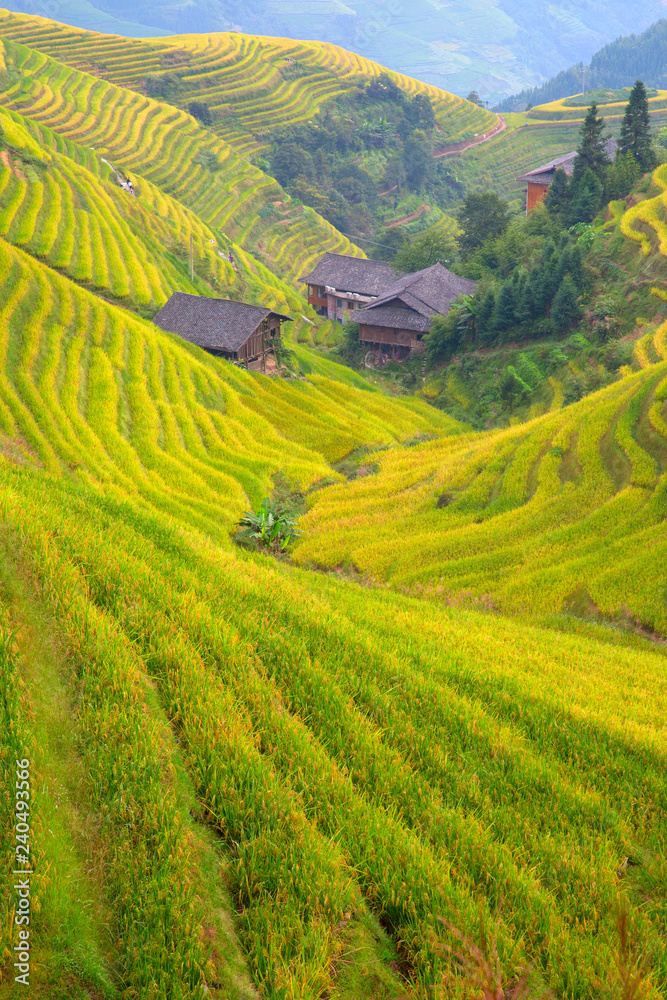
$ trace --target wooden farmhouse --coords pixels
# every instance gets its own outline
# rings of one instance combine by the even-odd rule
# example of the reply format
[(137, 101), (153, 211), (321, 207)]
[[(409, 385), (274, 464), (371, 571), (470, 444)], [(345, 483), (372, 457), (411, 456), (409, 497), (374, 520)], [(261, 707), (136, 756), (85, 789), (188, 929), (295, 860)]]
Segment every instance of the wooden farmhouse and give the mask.
[(462, 294), (473, 294), (477, 282), (456, 275), (438, 263), (422, 271), (399, 278), (377, 298), (354, 317), (359, 324), (359, 341), (371, 348), (389, 353), (394, 358), (405, 358), (412, 352), (423, 351), (423, 336), (429, 332), (432, 320), (436, 316), (446, 316), (455, 300)]
[(266, 371), (268, 357), (274, 355), (274, 347), (281, 337), (281, 326), (283, 322), (291, 322), (289, 317), (266, 308), (233, 301), (175, 292), (152, 321), (163, 330), (169, 331), (202, 348), (211, 354), (254, 369)]
[[(518, 181), (527, 183), (526, 216), (545, 198), (548, 189), (553, 180), (556, 170), (562, 169), (569, 178), (572, 174), (578, 153), (573, 151), (555, 159), (517, 178)], [(614, 157), (618, 143), (612, 136), (605, 144), (606, 153), (610, 160)]]
[(578, 152), (574, 151), (557, 158), (516, 179), (527, 184), (527, 192), (526, 211), (527, 215), (544, 199), (557, 169), (563, 169), (569, 177), (573, 173), (574, 163)]
[(300, 280), (308, 285), (308, 301), (320, 315), (326, 316), (331, 320), (345, 322), (352, 312), (363, 308), (385, 291), (396, 279), (396, 273), (388, 263), (326, 252), (311, 274), (303, 276)]

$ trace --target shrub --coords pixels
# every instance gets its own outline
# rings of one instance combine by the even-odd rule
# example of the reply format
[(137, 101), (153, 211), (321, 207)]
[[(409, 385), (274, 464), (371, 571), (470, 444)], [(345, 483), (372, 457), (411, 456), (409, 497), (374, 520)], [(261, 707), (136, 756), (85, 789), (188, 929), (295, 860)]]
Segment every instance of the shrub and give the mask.
[(212, 116), (209, 107), (205, 102), (197, 101), (193, 101), (188, 104), (188, 110), (190, 114), (204, 125), (210, 127), (212, 123)]
[(296, 522), (285, 513), (282, 507), (273, 505), (269, 498), (264, 498), (258, 512), (246, 511), (238, 523), (239, 527), (244, 529), (236, 537), (237, 542), (249, 544), (274, 552), (285, 552), (292, 540), (301, 534), (296, 530)]

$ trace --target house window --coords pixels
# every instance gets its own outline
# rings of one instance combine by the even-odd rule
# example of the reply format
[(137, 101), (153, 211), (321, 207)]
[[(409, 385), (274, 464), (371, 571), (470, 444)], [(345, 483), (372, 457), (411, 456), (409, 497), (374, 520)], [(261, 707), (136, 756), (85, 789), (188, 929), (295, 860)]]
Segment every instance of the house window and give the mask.
[(326, 296), (326, 289), (324, 286), (320, 286), (319, 289), (319, 297), (321, 298), (325, 298)]
[(337, 304), (338, 308), (342, 308), (343, 306), (343, 300), (339, 298), (337, 300)]

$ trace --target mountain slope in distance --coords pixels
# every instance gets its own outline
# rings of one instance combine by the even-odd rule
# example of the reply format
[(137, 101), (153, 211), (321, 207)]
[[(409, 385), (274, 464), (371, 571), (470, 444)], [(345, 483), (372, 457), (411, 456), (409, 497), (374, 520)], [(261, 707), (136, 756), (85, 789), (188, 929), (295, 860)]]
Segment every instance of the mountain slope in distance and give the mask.
[[(177, 5), (142, 1), (131, 5), (125, 0), (98, 0), (93, 8), (86, 0), (10, 0), (9, 9), (51, 17), (78, 26), (133, 35), (231, 30), (301, 39), (322, 40), (338, 44), (390, 67), (464, 96), (474, 88), (487, 99), (498, 101), (523, 88), (536, 85), (573, 62), (588, 59), (594, 51), (620, 35), (648, 26), (665, 12), (661, 0), (609, 0), (584, 0), (576, 4), (529, 4), (522, 0), (453, 0), (447, 4), (436, 0), (391, 0), (361, 0), (349, 4), (319, 0), (191, 0)], [(136, 30), (130, 25), (102, 25), (104, 17), (141, 25)]]

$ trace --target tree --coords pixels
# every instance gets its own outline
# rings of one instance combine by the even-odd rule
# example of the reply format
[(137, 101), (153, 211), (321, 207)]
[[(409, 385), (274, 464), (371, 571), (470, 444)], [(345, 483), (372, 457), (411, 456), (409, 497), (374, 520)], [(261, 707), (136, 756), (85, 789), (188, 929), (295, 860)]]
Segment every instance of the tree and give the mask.
[(359, 339), (360, 325), (347, 320), (343, 327), (344, 338), (339, 350), (342, 355), (348, 363), (354, 363), (358, 358), (363, 349), (363, 345)]
[(488, 334), (491, 329), (491, 322), (495, 306), (495, 294), (491, 288), (481, 297), (476, 311), (477, 323), (479, 334), (483, 337)]
[(555, 171), (552, 181), (545, 196), (545, 207), (552, 216), (562, 222), (564, 222), (568, 214), (570, 205), (570, 199), (569, 180), (564, 170), (560, 168)]
[(630, 192), (641, 174), (641, 169), (635, 157), (629, 152), (623, 153), (617, 152), (616, 158), (607, 173), (607, 180), (605, 196), (608, 200), (617, 200), (625, 198)]
[(523, 284), (521, 296), (517, 305), (516, 312), (518, 320), (522, 323), (532, 319), (537, 315), (539, 311), (537, 307), (533, 275), (531, 274)]
[(391, 78), (385, 73), (369, 82), (365, 87), (365, 93), (372, 101), (391, 101), (397, 103), (402, 103), (405, 99), (405, 95)]
[(457, 217), (463, 233), (460, 238), (461, 253), (466, 256), (472, 253), (487, 240), (498, 236), (505, 231), (509, 223), (509, 205), (493, 193), (468, 194)]
[(392, 262), (396, 269), (405, 273), (412, 273), (423, 270), (439, 262), (445, 267), (455, 257), (457, 249), (457, 242), (451, 233), (437, 230), (433, 232), (428, 231), (415, 238), (412, 242), (398, 250)]
[(384, 229), (379, 232), (377, 236), (377, 245), (372, 245), (370, 251), (370, 255), (373, 259), (387, 261), (394, 261), (397, 252), (409, 243), (409, 237), (403, 226), (396, 226), (389, 229)]
[(312, 178), (314, 173), (312, 159), (309, 153), (295, 143), (284, 143), (273, 152), (271, 164), (272, 174), (281, 185), (287, 186), (298, 177)]
[(208, 105), (204, 102), (197, 101), (193, 101), (188, 104), (188, 110), (191, 115), (207, 127), (212, 126), (212, 116)]
[(657, 158), (651, 144), (652, 142), (648, 101), (644, 85), (641, 80), (637, 80), (632, 89), (622, 124), (618, 150), (619, 155), (630, 154), (638, 164), (642, 172), (647, 172), (655, 168), (657, 164)]
[(401, 188), (405, 185), (407, 180), (405, 168), (402, 158), (394, 157), (388, 161), (382, 181), (382, 185), (388, 192), (396, 187)]
[(477, 105), (481, 107), (488, 107), (488, 102), (482, 100), (478, 92), (474, 90), (467, 95), (466, 100)]
[(179, 75), (168, 73), (163, 74), (149, 74), (144, 81), (144, 86), (147, 93), (155, 99), (168, 101), (173, 98), (180, 88), (181, 83)]
[(606, 139), (604, 135), (605, 126), (604, 121), (597, 113), (597, 104), (593, 101), (589, 108), (581, 128), (578, 155), (574, 163), (571, 186), (573, 191), (573, 196), (579, 182), (589, 168), (604, 184), (606, 170), (610, 163), (606, 150)]
[(602, 181), (589, 167), (574, 187), (572, 203), (569, 219), (571, 225), (583, 222), (591, 222), (601, 205), (604, 188)]
[(415, 191), (419, 191), (425, 182), (433, 172), (434, 164), (431, 148), (425, 133), (421, 131), (415, 131), (412, 137), (406, 140), (403, 151), (403, 162), (408, 186)]
[(556, 333), (563, 333), (573, 325), (579, 317), (580, 312), (578, 302), (577, 288), (572, 277), (568, 273), (563, 279), (554, 300), (551, 312), (551, 319)]
[(435, 128), (436, 122), (433, 107), (430, 98), (423, 94), (417, 94), (410, 103), (410, 109), (414, 109), (417, 118), (416, 125), (421, 128), (429, 130)]
[(459, 316), (457, 310), (451, 308), (447, 316), (435, 316), (431, 324), (430, 331), (424, 338), (426, 344), (428, 360), (431, 364), (448, 360), (456, 350), (462, 338), (462, 331), (459, 325)]
[(493, 328), (497, 331), (504, 331), (515, 323), (515, 317), (517, 305), (516, 293), (516, 289), (512, 280), (508, 280), (503, 283), (496, 301), (492, 322)]

